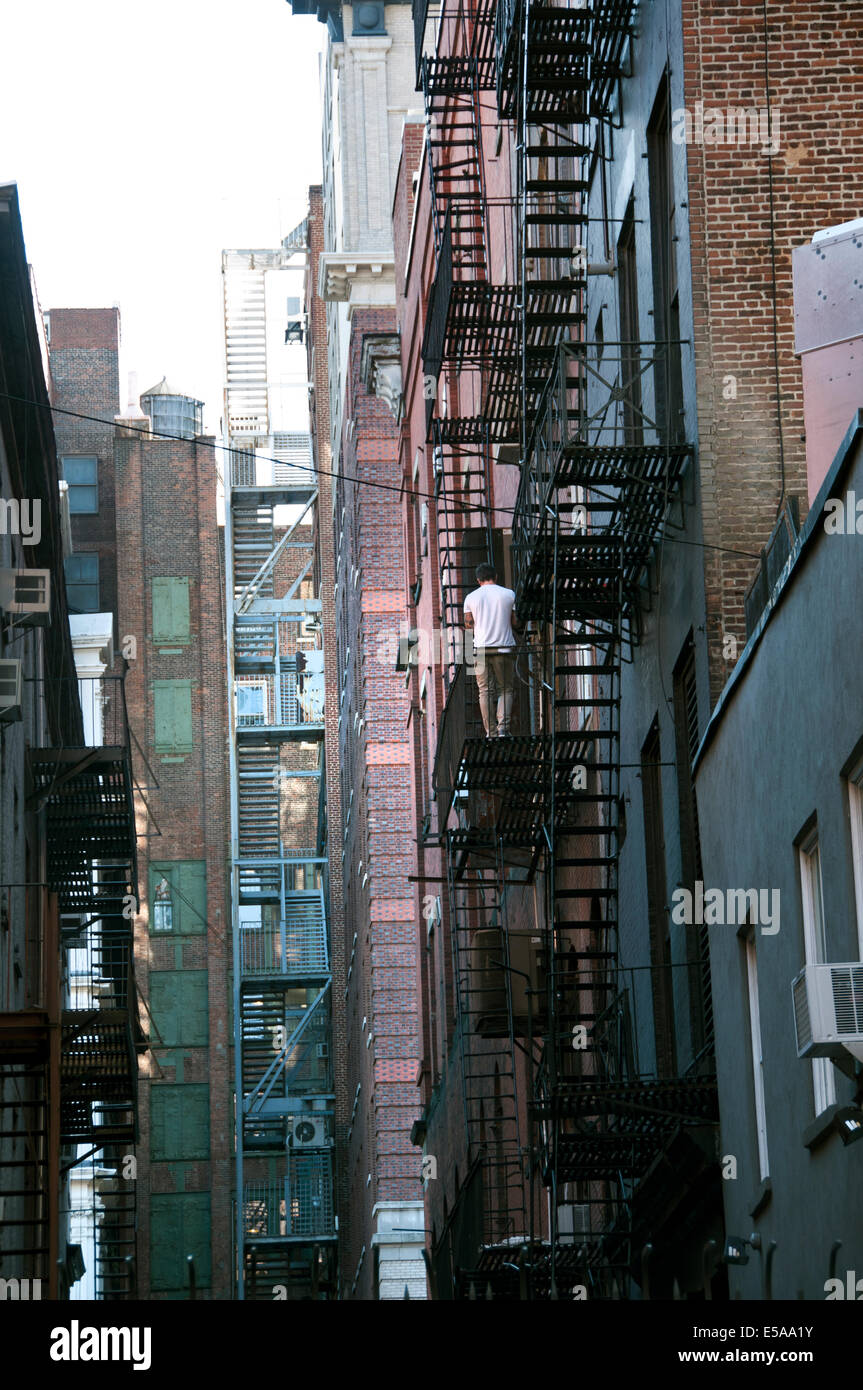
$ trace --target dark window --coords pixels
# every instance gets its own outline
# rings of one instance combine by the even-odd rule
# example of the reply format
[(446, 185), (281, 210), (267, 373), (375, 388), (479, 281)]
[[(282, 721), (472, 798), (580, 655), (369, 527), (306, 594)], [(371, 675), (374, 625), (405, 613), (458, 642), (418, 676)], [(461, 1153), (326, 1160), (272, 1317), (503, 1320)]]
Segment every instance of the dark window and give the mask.
[(661, 759), (658, 720), (655, 720), (641, 753), (643, 802), (647, 881), (647, 896), (657, 1073), (661, 1077), (674, 1076), (676, 1071), (670, 929), (667, 904), (664, 832), (661, 781)]
[(68, 486), (69, 508), (71, 514), (94, 514), (98, 512), (98, 459), (93, 456), (84, 456), (70, 457), (63, 457), (64, 476)]
[(618, 244), (620, 336), (621, 342), (621, 389), (623, 394), (624, 440), (626, 444), (638, 445), (643, 442), (641, 382), (641, 358), (639, 344), (638, 296), (635, 233), (634, 200), (630, 198), (622, 226)]
[(87, 613), (100, 611), (99, 592), (99, 556), (94, 553), (81, 553), (67, 557), (65, 561), (65, 570), (67, 601), (70, 613)]
[(675, 205), (672, 162), (671, 117), (667, 78), (663, 78), (648, 128), (648, 162), (654, 303), (654, 321), (658, 355), (656, 367), (656, 417), (662, 439), (670, 443), (683, 440), (683, 398), (676, 254)]
[[(676, 760), (682, 876), (682, 886), (694, 894), (696, 881), (703, 881), (700, 839), (696, 799), (691, 770), (699, 742), (699, 725), (694, 646), (690, 632), (674, 671), (673, 695), (676, 745)], [(690, 962), (690, 1010), (693, 1050), (696, 1054), (713, 1041), (713, 1024), (707, 927), (691, 925), (687, 929), (687, 958)]]

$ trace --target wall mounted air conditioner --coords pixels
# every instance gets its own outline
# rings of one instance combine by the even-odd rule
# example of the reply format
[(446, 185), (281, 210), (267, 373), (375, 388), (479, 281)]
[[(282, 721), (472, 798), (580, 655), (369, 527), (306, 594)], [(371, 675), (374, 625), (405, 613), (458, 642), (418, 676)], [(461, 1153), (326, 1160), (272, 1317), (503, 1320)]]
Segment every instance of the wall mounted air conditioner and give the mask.
[(558, 1205), (558, 1228), (561, 1244), (573, 1244), (589, 1240), (591, 1233), (590, 1204)]
[(315, 1115), (299, 1115), (294, 1117), (289, 1136), (289, 1145), (294, 1149), (304, 1149), (321, 1148), (328, 1144), (324, 1117)]
[(0, 721), (5, 722), (21, 720), (22, 716), (22, 669), (20, 660), (1, 659), (0, 664)]
[(316, 1044), (316, 1056), (318, 1060), (326, 1060), (329, 1056), (329, 1046), (328, 1042), (320, 1042)]
[(795, 978), (792, 984), (797, 1050), (799, 1057), (841, 1057), (844, 1052), (863, 1062), (863, 961), (805, 966)]
[(0, 569), (0, 610), (15, 617), (16, 625), (46, 626), (50, 619), (50, 571), (46, 569), (24, 569)]

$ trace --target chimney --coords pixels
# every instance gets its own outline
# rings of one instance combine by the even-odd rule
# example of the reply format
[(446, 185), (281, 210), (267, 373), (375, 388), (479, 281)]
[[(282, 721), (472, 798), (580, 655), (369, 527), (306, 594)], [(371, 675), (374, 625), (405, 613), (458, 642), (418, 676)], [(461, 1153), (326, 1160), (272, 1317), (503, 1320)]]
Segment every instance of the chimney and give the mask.
[(863, 408), (863, 218), (816, 233), (809, 244), (796, 248), (792, 254), (796, 351), (801, 357), (803, 379), (808, 498), (811, 505), (832, 464), (842, 440), (858, 409)]

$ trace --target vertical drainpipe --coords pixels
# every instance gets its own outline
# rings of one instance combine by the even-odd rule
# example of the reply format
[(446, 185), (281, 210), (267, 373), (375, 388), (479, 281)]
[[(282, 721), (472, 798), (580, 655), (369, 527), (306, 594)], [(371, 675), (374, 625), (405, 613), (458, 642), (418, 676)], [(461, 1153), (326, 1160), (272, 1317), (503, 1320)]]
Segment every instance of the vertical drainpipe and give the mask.
[(237, 1300), (244, 1301), (243, 1218), (243, 1107), (241, 1043), (240, 952), (238, 912), (238, 779), (234, 695), (234, 586), (233, 563), (232, 468), (233, 451), (228, 450), (225, 477), (225, 544), (227, 687), (230, 807), (230, 890), (233, 979), (232, 983), (236, 1153), (235, 1158), (235, 1229)]

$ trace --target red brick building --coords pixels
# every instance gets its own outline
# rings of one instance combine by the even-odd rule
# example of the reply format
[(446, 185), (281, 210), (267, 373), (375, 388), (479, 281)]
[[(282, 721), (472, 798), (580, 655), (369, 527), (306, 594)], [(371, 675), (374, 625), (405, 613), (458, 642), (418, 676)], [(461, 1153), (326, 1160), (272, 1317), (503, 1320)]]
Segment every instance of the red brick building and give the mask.
[[(814, 8), (803, 0), (777, 13), (751, 5), (478, 7), (467, 22), (455, 7), (417, 9), (417, 72), (425, 103), (426, 139), (406, 126), (394, 218), (405, 419), (402, 447), (406, 552), (426, 721), (415, 745), (414, 797), (421, 826), (418, 906), (440, 891), (439, 921), (417, 948), (422, 1010), (423, 1121), (433, 1296), (568, 1297), (720, 1297), (727, 1286), (722, 1264), (702, 1252), (722, 1249), (722, 1192), (714, 1157), (718, 1123), (712, 1020), (724, 1003), (711, 990), (707, 931), (671, 920), (671, 890), (704, 877), (691, 767), (709, 715), (758, 615), (759, 548), (778, 554), (807, 509), (801, 367), (794, 353), (791, 250), (856, 214), (855, 84), (838, 76), (860, 27), (844, 5)], [(527, 638), (516, 664), (516, 734), (505, 751), (483, 747), (469, 663), (458, 654), (463, 601), (477, 560), (492, 560), (515, 591)], [(659, 1173), (670, 1162), (681, 1177), (677, 1198), (664, 1193)], [(770, 1199), (755, 1179), (748, 1188), (754, 1218)], [(639, 1130), (632, 1108), (635, 1095), (651, 1113)], [(799, 53), (810, 57), (802, 98)]]
[[(403, 671), (396, 670), (399, 641), (406, 627), (405, 573), (399, 521), (398, 345), (392, 309), (356, 308), (351, 315), (339, 467), (322, 485), (333, 489), (331, 507), (322, 504), (319, 540), (322, 573), (333, 572), (335, 639), (328, 653), (328, 789), (340, 812), (340, 835), (331, 835), (331, 889), (340, 866), (343, 936), (333, 938), (334, 962), (340, 956), (344, 991), (334, 992), (337, 1063), (342, 1069), (345, 1111), (338, 1116), (341, 1280), (342, 1297), (367, 1299), (424, 1295), (424, 1275), (410, 1243), (419, 1190), (419, 1165), (409, 1137), (416, 1112), (417, 1030), (414, 960), (414, 906), (410, 878), (415, 861), (408, 776), (411, 711)], [(310, 190), (309, 349), (315, 369), (313, 427), (318, 469), (326, 471), (330, 390), (325, 357), (326, 305), (318, 291), (323, 234), (321, 190)]]

